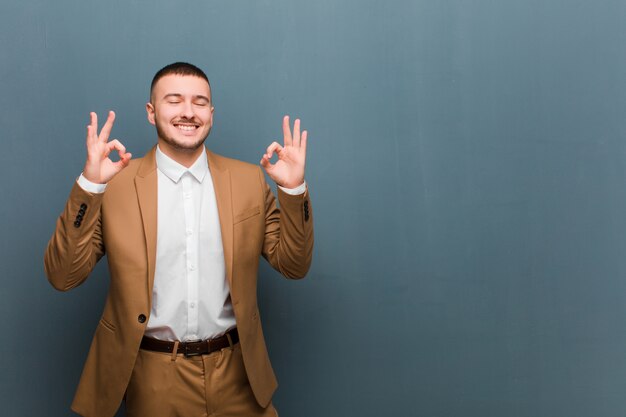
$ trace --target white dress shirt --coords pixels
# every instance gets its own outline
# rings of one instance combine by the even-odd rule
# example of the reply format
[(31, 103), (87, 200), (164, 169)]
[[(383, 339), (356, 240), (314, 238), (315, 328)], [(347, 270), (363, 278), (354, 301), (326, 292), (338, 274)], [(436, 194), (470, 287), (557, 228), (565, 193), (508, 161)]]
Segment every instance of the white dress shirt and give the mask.
[[(216, 197), (205, 151), (191, 166), (186, 168), (164, 154), (157, 145), (156, 162), (158, 174), (157, 243), (156, 263), (151, 311), (145, 334), (156, 339), (173, 341), (178, 340), (182, 341), (214, 338), (236, 326), (228, 281), (226, 277), (224, 256)], [(79, 185), (88, 192), (103, 193), (107, 184), (95, 184), (87, 180), (81, 175), (78, 180)], [(294, 189), (280, 188), (290, 194), (302, 194), (306, 189), (305, 183)]]
[(156, 262), (151, 313), (146, 330), (146, 335), (157, 339), (186, 341), (211, 338), (222, 334), (235, 325), (235, 318), (230, 298), (230, 290), (226, 276), (224, 256), (216, 198), (205, 152), (187, 169), (167, 156), (157, 147), (156, 154), (156, 163), (158, 171), (158, 200)]

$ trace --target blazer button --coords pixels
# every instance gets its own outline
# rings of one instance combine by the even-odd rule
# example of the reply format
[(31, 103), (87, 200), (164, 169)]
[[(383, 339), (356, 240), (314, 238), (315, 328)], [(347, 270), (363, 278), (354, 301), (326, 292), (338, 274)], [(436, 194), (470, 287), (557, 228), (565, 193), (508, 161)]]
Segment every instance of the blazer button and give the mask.
[(144, 323), (146, 320), (146, 316), (144, 314), (140, 314), (138, 317), (138, 322), (140, 323)]

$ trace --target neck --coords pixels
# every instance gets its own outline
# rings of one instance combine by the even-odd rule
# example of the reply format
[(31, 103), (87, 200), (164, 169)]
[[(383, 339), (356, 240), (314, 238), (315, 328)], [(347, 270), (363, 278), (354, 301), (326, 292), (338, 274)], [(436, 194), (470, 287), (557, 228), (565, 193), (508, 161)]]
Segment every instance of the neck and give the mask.
[(158, 143), (159, 149), (166, 155), (178, 163), (188, 168), (192, 165), (205, 150), (205, 147), (202, 145), (197, 148), (193, 149), (183, 149), (172, 146), (159, 138)]

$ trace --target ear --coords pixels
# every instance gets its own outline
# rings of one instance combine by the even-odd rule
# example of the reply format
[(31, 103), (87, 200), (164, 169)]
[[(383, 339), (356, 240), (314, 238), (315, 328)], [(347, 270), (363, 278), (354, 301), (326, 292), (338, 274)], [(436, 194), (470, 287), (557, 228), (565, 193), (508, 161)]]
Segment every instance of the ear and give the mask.
[(152, 103), (148, 102), (146, 105), (147, 118), (149, 122), (153, 125), (155, 125), (155, 111), (154, 107)]

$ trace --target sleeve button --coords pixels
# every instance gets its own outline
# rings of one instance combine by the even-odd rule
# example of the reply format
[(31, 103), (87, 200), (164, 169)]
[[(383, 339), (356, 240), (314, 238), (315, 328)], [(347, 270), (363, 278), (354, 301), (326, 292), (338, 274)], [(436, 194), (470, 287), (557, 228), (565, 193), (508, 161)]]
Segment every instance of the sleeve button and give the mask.
[(146, 316), (144, 314), (140, 314), (138, 317), (138, 322), (140, 323), (144, 323), (146, 320)]

